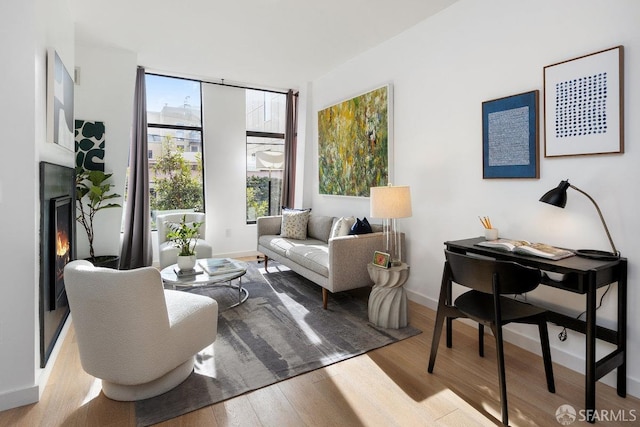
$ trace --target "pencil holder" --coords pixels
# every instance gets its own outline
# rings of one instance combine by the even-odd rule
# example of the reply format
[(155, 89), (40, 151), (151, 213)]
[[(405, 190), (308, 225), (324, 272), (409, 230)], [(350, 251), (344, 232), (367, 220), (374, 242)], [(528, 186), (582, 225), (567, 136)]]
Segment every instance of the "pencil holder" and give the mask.
[(490, 229), (485, 229), (485, 239), (488, 240), (494, 240), (498, 239), (498, 229), (496, 228), (488, 228)]

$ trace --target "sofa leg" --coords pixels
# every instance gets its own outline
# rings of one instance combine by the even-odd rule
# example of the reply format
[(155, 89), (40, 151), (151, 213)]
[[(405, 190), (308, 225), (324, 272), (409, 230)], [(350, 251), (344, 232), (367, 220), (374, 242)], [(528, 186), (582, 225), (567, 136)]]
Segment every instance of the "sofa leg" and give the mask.
[(268, 256), (266, 255), (264, 255), (264, 263), (265, 271), (267, 271), (268, 265)]
[(322, 288), (322, 289), (323, 309), (327, 310), (328, 300), (328, 291), (326, 288)]

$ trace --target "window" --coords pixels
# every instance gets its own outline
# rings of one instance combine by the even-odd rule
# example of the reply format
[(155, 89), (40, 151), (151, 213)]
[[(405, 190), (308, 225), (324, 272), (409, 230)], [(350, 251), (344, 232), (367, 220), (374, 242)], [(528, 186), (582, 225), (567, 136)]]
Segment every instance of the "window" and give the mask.
[[(173, 210), (188, 210), (204, 212), (204, 193), (202, 153), (203, 149), (202, 134), (201, 85), (199, 81), (150, 74), (146, 74), (146, 90), (148, 134), (150, 193), (150, 205), (154, 221), (158, 211)], [(155, 230), (155, 220), (151, 225)]]
[(284, 164), (284, 140), (286, 121), (286, 94), (257, 90), (246, 90), (246, 149), (247, 153), (246, 170), (246, 223), (254, 223), (259, 216), (280, 214), (282, 181)]

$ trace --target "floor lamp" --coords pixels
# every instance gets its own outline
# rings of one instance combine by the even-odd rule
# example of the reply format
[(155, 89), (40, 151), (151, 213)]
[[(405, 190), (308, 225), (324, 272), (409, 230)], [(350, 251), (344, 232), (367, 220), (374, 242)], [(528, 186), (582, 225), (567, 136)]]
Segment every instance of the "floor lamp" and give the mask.
[(595, 206), (612, 248), (612, 252), (603, 251), (588, 249), (583, 249), (575, 251), (576, 255), (582, 256), (587, 258), (609, 260), (617, 260), (620, 256), (620, 252), (616, 249), (605, 221), (600, 209), (594, 199), (582, 190), (569, 183), (568, 180), (563, 180), (557, 187), (544, 194), (540, 199), (540, 201), (562, 208), (566, 207), (567, 196), (566, 192), (569, 187), (585, 195), (593, 204)]
[(392, 265), (400, 265), (402, 261), (402, 252), (400, 236), (397, 231), (396, 222), (397, 218), (404, 218), (412, 216), (410, 190), (409, 186), (392, 186), (390, 183), (388, 186), (374, 187), (370, 187), (370, 216), (373, 218), (383, 218), (383, 229), (385, 240), (385, 251), (390, 254), (391, 262)]

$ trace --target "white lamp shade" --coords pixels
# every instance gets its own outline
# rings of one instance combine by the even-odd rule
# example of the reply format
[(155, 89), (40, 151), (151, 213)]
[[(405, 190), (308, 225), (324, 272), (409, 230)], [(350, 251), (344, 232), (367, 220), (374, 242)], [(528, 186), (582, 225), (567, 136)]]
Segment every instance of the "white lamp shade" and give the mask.
[(380, 187), (370, 187), (370, 216), (373, 218), (404, 218), (412, 216), (411, 199), (409, 186), (384, 186)]

